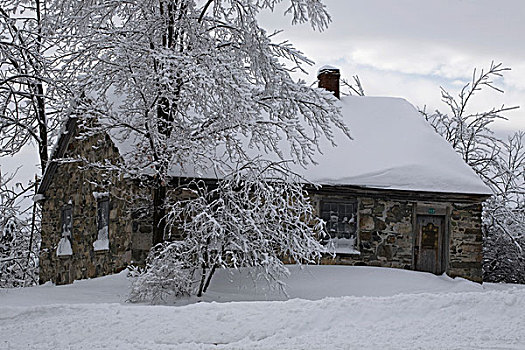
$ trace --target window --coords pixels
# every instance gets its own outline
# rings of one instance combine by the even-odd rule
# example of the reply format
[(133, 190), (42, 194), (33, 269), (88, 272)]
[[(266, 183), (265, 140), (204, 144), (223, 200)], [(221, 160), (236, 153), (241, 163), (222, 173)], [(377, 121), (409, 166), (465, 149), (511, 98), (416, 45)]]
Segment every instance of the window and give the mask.
[(332, 244), (335, 248), (336, 253), (359, 254), (357, 247), (357, 232), (356, 228), (357, 216), (357, 201), (334, 202), (324, 201), (321, 204), (321, 217), (326, 223), (326, 230), (327, 236), (324, 240), (324, 244)]
[(61, 238), (57, 247), (57, 256), (65, 256), (72, 255), (71, 239), (72, 237), (72, 205), (71, 201), (62, 208), (61, 215)]
[(101, 196), (97, 198), (97, 238), (93, 244), (94, 250), (96, 251), (109, 250), (109, 196)]

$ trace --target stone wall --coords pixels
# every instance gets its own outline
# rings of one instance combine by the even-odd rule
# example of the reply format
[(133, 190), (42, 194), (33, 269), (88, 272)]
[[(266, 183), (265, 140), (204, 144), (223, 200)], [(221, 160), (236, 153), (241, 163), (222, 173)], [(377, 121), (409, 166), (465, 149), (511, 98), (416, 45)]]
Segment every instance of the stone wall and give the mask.
[(410, 269), (412, 262), (412, 234), (413, 228), (412, 224), (413, 208), (413, 203), (404, 201), (389, 201), (380, 199), (364, 198), (359, 199), (358, 220), (358, 226), (359, 248), (361, 253), (360, 260), (368, 265), (392, 267)]
[(453, 277), (458, 276), (465, 277), (472, 280), (482, 282), (482, 243), (483, 245), (482, 235), (481, 218), (482, 208), (482, 204), (467, 204), (453, 203), (450, 219), (450, 256), (447, 274)]
[[(357, 223), (358, 249), (361, 254), (338, 254), (334, 257), (326, 257), (322, 260), (322, 264), (336, 264), (376, 266), (409, 269), (415, 269), (414, 252), (414, 246), (416, 242), (416, 210), (418, 205), (427, 207), (430, 203), (406, 200), (396, 200), (374, 197), (357, 197), (358, 202)], [(458, 276), (481, 282), (482, 241), (481, 220), (481, 204), (466, 204), (447, 202), (433, 203), (443, 209), (441, 214), (445, 217), (445, 232), (444, 237), (449, 239), (448, 244), (448, 251), (444, 252), (446, 262), (446, 271), (448, 275), (454, 277)], [(331, 195), (312, 195), (315, 205), (318, 211), (320, 202), (324, 199), (344, 201), (345, 196), (337, 196)]]
[[(84, 162), (67, 162), (59, 165), (51, 184), (44, 194), (45, 198), (42, 203), (42, 241), (40, 259), (40, 284), (50, 280), (58, 284), (70, 283), (77, 279), (91, 278), (117, 272), (123, 269), (135, 260), (143, 261), (151, 244), (151, 231), (147, 229), (148, 223), (146, 219), (134, 224), (129, 208), (135, 191), (133, 184), (119, 176), (91, 168), (85, 168)], [(113, 162), (119, 161), (118, 151), (109, 138), (101, 136), (80, 141), (73, 138), (68, 146), (66, 157), (77, 158), (79, 154), (91, 160), (107, 160)], [(92, 244), (97, 238), (97, 201), (92, 192), (105, 192), (109, 191), (110, 208), (109, 215), (109, 250), (95, 251)], [(69, 256), (57, 256), (57, 245), (61, 238), (61, 210), (69, 201), (72, 205), (72, 230), (71, 243), (73, 255)]]
[[(397, 201), (363, 197), (358, 197), (357, 225), (359, 254), (338, 254), (334, 259), (330, 257), (323, 259), (322, 264), (337, 264), (360, 265), (391, 267), (408, 269), (412, 268), (413, 228), (412, 224), (413, 210), (413, 203), (408, 201)], [(344, 200), (344, 197), (330, 196), (313, 196), (317, 207), (321, 200), (326, 198), (340, 200)]]
[[(139, 188), (135, 182), (85, 166), (83, 162), (67, 162), (59, 165), (50, 185), (44, 194), (45, 198), (42, 204), (42, 241), (40, 261), (40, 283), (50, 280), (58, 284), (70, 283), (74, 280), (101, 276), (120, 271), (131, 263), (143, 263), (152, 244), (152, 228), (151, 193), (142, 191), (138, 202)], [(317, 208), (323, 199), (338, 200), (357, 199), (357, 248), (361, 254), (338, 254), (335, 258), (327, 257), (321, 261), (325, 264), (367, 265), (409, 269), (415, 269), (414, 252), (417, 209), (430, 204), (416, 200), (417, 194), (405, 193), (403, 199), (389, 199), (391, 192), (385, 191), (380, 195), (369, 196), (343, 189), (329, 194), (313, 193), (312, 198)], [(442, 200), (436, 205), (443, 209), (439, 214), (446, 217), (445, 226), (448, 248), (445, 253), (447, 273), (451, 276), (459, 276), (481, 282), (482, 242), (480, 204), (466, 204)], [(68, 146), (66, 157), (76, 158), (80, 155), (90, 160), (116, 162), (120, 161), (118, 150), (107, 136), (100, 136), (81, 141), (73, 138)], [(108, 192), (110, 196), (109, 229), (109, 250), (94, 252), (93, 243), (97, 238), (97, 201), (92, 192)], [(72, 205), (73, 228), (71, 240), (73, 255), (57, 257), (56, 250), (61, 237), (61, 209), (70, 201)], [(188, 193), (170, 192), (168, 196), (188, 197)], [(346, 191), (345, 195), (339, 194)]]

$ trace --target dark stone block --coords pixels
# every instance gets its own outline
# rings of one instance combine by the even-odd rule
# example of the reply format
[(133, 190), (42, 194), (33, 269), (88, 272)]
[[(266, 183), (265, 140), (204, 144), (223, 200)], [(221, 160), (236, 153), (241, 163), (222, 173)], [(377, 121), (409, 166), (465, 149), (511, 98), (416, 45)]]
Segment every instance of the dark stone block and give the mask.
[(377, 256), (380, 257), (385, 257), (388, 259), (386, 260), (391, 260), (393, 255), (392, 251), (392, 247), (388, 245), (383, 244), (377, 247)]
[(386, 223), (394, 223), (403, 221), (403, 218), (410, 215), (405, 207), (402, 209), (399, 205), (395, 205), (387, 212), (386, 219)]
[(385, 205), (383, 204), (377, 204), (377, 205), (373, 207), (372, 212), (375, 216), (380, 216), (382, 215), (384, 210), (385, 210)]
[(386, 223), (383, 221), (379, 219), (376, 219), (376, 221), (375, 226), (377, 230), (382, 231), (386, 229), (387, 227)]
[(465, 234), (470, 235), (480, 235), (481, 237), (481, 231), (480, 229), (476, 229), (468, 228), (470, 229), (465, 229)]

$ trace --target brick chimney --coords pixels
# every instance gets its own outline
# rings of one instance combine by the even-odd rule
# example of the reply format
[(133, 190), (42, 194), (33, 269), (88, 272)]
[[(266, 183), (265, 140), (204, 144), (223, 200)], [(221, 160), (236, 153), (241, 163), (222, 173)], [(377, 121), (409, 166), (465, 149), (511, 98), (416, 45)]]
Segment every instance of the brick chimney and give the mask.
[(340, 98), (339, 85), (340, 73), (339, 69), (332, 66), (325, 65), (319, 69), (317, 74), (318, 82), (318, 87), (323, 88), (333, 93), (335, 97)]

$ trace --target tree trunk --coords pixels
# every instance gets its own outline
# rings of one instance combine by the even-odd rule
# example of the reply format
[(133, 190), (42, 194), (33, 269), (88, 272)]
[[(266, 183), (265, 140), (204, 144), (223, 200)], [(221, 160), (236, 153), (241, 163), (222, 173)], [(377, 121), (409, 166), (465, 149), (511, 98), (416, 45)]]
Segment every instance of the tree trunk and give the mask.
[[(41, 173), (44, 174), (48, 159), (48, 130), (45, 105), (43, 83), (41, 78), (42, 68), (38, 61), (35, 61), (34, 65), (37, 70), (38, 79), (34, 84), (35, 112), (39, 130), (39, 135), (40, 139), (38, 143), (39, 149), (39, 156), (41, 164)], [(36, 10), (36, 16), (38, 28), (36, 45), (37, 45), (38, 54), (41, 54), (42, 40), (41, 18), (42, 10), (40, 0), (35, 0)]]
[(205, 263), (202, 263), (202, 267), (201, 278), (199, 288), (197, 293), (197, 297), (201, 297), (203, 293), (206, 279), (206, 267)]
[(166, 198), (166, 186), (162, 184), (157, 184), (153, 191), (153, 246), (164, 241), (164, 237), (166, 225), (164, 217), (165, 217), (165, 208), (164, 206)]
[(217, 266), (218, 265), (213, 265), (210, 271), (204, 286), (202, 293), (205, 293), (207, 290), (210, 284), (212, 278), (216, 270)]
[(40, 139), (38, 143), (39, 155), (41, 166), (41, 170), (42, 174), (44, 173), (47, 165), (48, 159), (48, 135), (46, 115), (44, 97), (44, 92), (43, 85), (41, 81), (35, 84), (35, 90), (36, 94), (35, 97), (36, 101), (35, 112), (38, 125), (39, 129), (39, 135)]
[[(165, 153), (162, 144), (155, 145), (153, 141), (152, 147), (157, 165), (157, 177), (153, 194), (153, 243), (156, 244), (163, 242), (166, 231), (166, 225), (165, 218), (166, 212), (165, 208), (167, 188), (166, 184), (169, 178), (169, 161), (163, 157)], [(172, 135), (174, 118), (173, 114), (176, 107), (173, 101), (160, 94), (156, 112), (157, 116), (157, 132), (165, 137), (166, 143)], [(177, 8), (173, 3), (163, 0), (159, 0), (161, 14), (167, 17), (168, 21), (167, 29), (166, 33), (162, 35), (162, 42), (164, 47), (169, 48), (173, 48), (176, 43), (177, 34), (174, 30), (174, 25), (175, 17), (178, 10), (180, 17), (180, 12), (185, 11), (181, 8)], [(180, 91), (181, 81), (177, 79), (178, 83), (177, 95)], [(156, 70), (161, 68), (159, 64), (155, 62)], [(168, 85), (164, 88), (168, 91)], [(159, 82), (160, 86), (164, 86)]]

